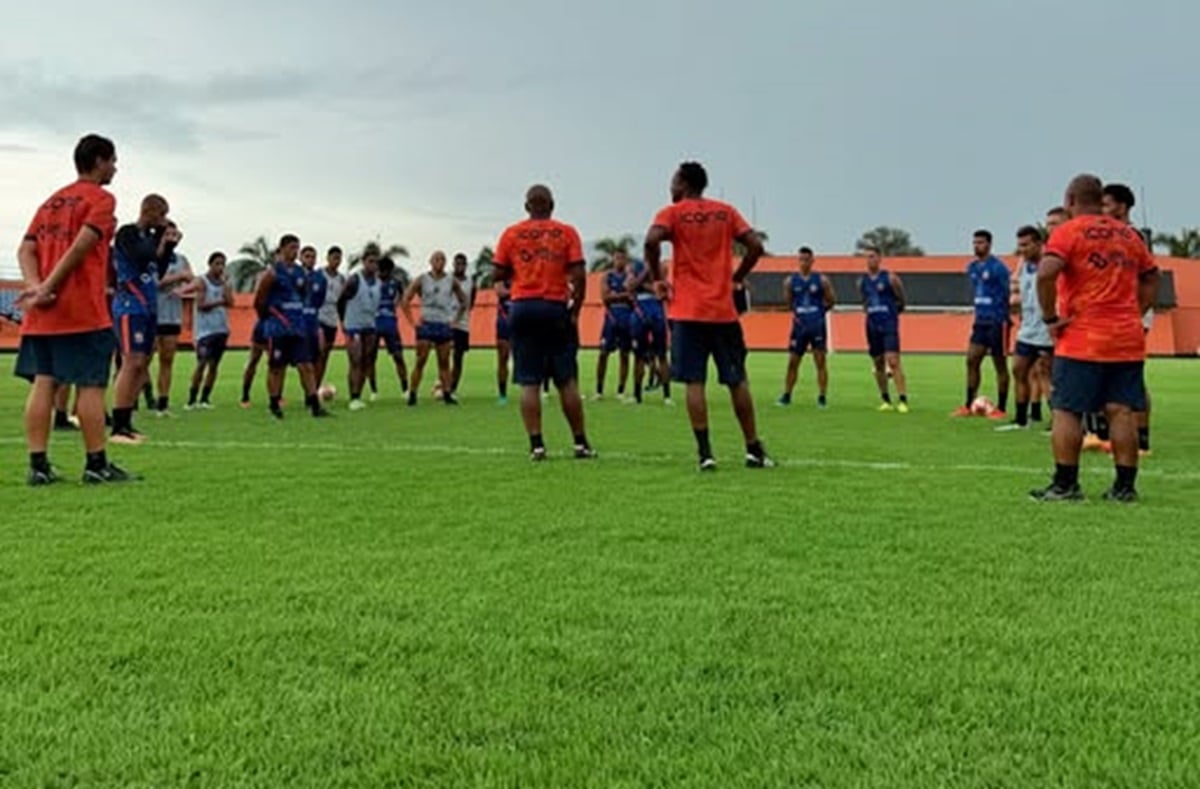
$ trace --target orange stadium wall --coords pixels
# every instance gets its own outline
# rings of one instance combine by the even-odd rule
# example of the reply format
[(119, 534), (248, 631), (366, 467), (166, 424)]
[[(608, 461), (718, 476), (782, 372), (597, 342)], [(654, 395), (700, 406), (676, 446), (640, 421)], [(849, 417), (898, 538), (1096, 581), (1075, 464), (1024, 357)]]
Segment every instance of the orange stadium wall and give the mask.
[[(1200, 261), (1159, 257), (1159, 267), (1173, 272), (1177, 307), (1159, 312), (1148, 340), (1150, 354), (1166, 356), (1195, 356), (1200, 350)], [(901, 330), (904, 349), (909, 352), (953, 353), (962, 351), (970, 331), (971, 316), (964, 312), (909, 312), (902, 317)], [(752, 311), (742, 319), (748, 345), (757, 350), (786, 350), (790, 330), (790, 315), (785, 311)], [(851, 304), (831, 315), (830, 340), (835, 351), (858, 352), (866, 351), (862, 314)], [(604, 314), (600, 299), (600, 275), (589, 275), (587, 299), (581, 315), (580, 334), (585, 348), (597, 346)], [(963, 272), (966, 262), (963, 257), (939, 257), (888, 259), (884, 266), (902, 276), (907, 273)], [(492, 291), (481, 291), (471, 321), (472, 345), (494, 346), (495, 299)], [(250, 295), (238, 294), (236, 307), (231, 311), (231, 346), (247, 347), (254, 321)], [(827, 272), (860, 272), (863, 268), (863, 259), (854, 257), (820, 258), (817, 269)], [(0, 350), (15, 350), (18, 338), (17, 326), (0, 319)], [(795, 269), (794, 259), (773, 257), (762, 260), (757, 272), (781, 272)], [(192, 311), (185, 308), (184, 343), (190, 343)], [(405, 342), (411, 347), (414, 337), (410, 327), (401, 327)], [(17, 287), (17, 283), (0, 283), (0, 287)]]

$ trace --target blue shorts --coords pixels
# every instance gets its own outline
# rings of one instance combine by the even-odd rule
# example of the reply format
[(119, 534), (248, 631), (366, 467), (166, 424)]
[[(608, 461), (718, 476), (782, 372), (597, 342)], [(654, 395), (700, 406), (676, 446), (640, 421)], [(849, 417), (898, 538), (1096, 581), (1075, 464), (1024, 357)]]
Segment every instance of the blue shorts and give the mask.
[(331, 349), (336, 346), (338, 331), (338, 327), (321, 324), (320, 329), (324, 336), (326, 350)]
[(631, 320), (630, 329), (632, 340), (632, 348), (637, 355), (644, 360), (665, 358), (667, 354), (668, 328), (666, 319), (660, 310), (650, 310), (634, 312)]
[(509, 317), (507, 311), (498, 309), (497, 312), (495, 327), (496, 340), (499, 342), (509, 342), (511, 339), (511, 330)]
[(320, 335), (319, 330), (317, 332), (307, 333), (300, 338), (294, 361), (295, 364), (314, 364), (320, 355)]
[(633, 339), (631, 331), (631, 312), (606, 312), (600, 343), (600, 351), (607, 353), (618, 351), (626, 354), (632, 349)]
[(205, 336), (196, 341), (196, 357), (199, 362), (210, 362), (215, 365), (220, 363), (227, 348), (229, 335), (224, 333)]
[(745, 362), (747, 352), (740, 322), (716, 323), (689, 321), (672, 321), (671, 326), (671, 379), (684, 383), (706, 383), (709, 358), (713, 360), (717, 368), (719, 383), (732, 388), (746, 381)]
[(277, 368), (297, 365), (306, 362), (302, 361), (307, 355), (307, 338), (297, 335), (283, 335), (267, 338), (267, 345), (268, 363), (271, 368)]
[(875, 326), (868, 323), (866, 329), (869, 356), (876, 358), (883, 356), (887, 353), (899, 353), (901, 349), (898, 326), (887, 326), (883, 327)]
[(827, 352), (827, 343), (824, 324), (816, 325), (806, 325), (799, 321), (794, 321), (790, 338), (789, 349), (792, 354), (802, 355), (810, 349), (814, 352)]
[(1053, 356), (1054, 346), (1046, 346), (1029, 344), (1018, 340), (1015, 347), (1014, 355), (1018, 357), (1038, 359), (1039, 358)]
[(576, 356), (578, 345), (578, 334), (565, 303), (538, 299), (513, 301), (509, 314), (515, 383), (524, 386), (538, 386), (548, 378), (559, 387), (577, 378)]
[(1136, 411), (1144, 411), (1146, 406), (1144, 379), (1144, 362), (1094, 362), (1055, 357), (1052, 376), (1052, 402), (1055, 409), (1079, 414), (1101, 412), (1110, 404), (1127, 406)]
[(453, 333), (451, 325), (447, 323), (431, 323), (421, 322), (417, 328), (416, 336), (418, 342), (427, 342), (438, 345), (453, 342)]
[(119, 316), (115, 319), (114, 326), (120, 352), (125, 359), (132, 354), (150, 355), (154, 352), (157, 335), (156, 317), (148, 315), (132, 315), (128, 314)]
[(260, 319), (255, 322), (252, 332), (252, 336), (251, 340), (253, 345), (258, 346), (265, 346), (269, 343), (265, 333), (265, 327), (264, 322)]
[(1005, 357), (1009, 346), (1009, 337), (1010, 323), (982, 323), (976, 322), (973, 326), (970, 338), (970, 344), (983, 347), (988, 355), (996, 357)]
[(393, 357), (397, 357), (403, 353), (403, 342), (398, 329), (388, 329), (388, 330), (376, 332), (378, 338), (382, 343), (389, 355)]
[(71, 334), (49, 335), (26, 335), (21, 338), (14, 374), (31, 382), (37, 377), (51, 377), (58, 383), (88, 388), (102, 388), (108, 385), (112, 356), (115, 349), (115, 338), (113, 332), (107, 328), (94, 331)]

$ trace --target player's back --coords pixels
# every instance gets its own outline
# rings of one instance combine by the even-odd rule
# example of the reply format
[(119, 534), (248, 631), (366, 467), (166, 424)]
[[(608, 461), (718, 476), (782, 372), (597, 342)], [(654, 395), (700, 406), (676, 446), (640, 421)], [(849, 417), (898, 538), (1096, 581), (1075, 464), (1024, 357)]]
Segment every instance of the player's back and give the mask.
[(567, 271), (570, 266), (583, 260), (581, 239), (573, 226), (553, 219), (529, 219), (510, 226), (502, 236), (496, 252), (496, 263), (512, 269), (511, 300), (542, 299), (566, 302), (569, 296)]
[(1154, 260), (1137, 230), (1121, 222), (1099, 215), (1085, 215), (1071, 219), (1056, 229), (1047, 245), (1046, 253), (1062, 259), (1066, 265), (1059, 279), (1061, 318), (1067, 321), (1056, 344), (1056, 353), (1063, 357), (1094, 361), (1139, 361), (1145, 358), (1145, 343), (1138, 297), (1140, 275), (1154, 268)]
[(733, 206), (723, 202), (706, 198), (683, 199), (663, 209), (653, 223), (667, 229), (672, 246), (672, 262), (670, 274), (674, 295), (668, 309), (672, 319), (723, 322), (737, 321), (737, 313), (733, 301), (733, 242), (751, 229), (749, 225)]

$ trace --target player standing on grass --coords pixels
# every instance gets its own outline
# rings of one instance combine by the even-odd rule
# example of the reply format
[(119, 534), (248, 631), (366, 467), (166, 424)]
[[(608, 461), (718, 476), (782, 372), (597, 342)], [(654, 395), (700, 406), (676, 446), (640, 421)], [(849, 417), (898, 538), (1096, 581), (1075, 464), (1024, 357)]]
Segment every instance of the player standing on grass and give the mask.
[[(1032, 226), (1024, 226), (1017, 232), (1018, 250), (1021, 259), (1017, 279), (1013, 288), (1013, 305), (1019, 312), (1021, 320), (1016, 343), (1012, 373), (1016, 384), (1016, 415), (1013, 422), (995, 429), (999, 432), (1027, 429), (1031, 415), (1030, 404), (1033, 382), (1044, 380), (1053, 356), (1053, 340), (1042, 319), (1037, 292), (1037, 275), (1042, 255), (1043, 239), (1039, 230)], [(1037, 411), (1033, 416), (1035, 421), (1041, 421), (1040, 401), (1033, 401)]]
[[(169, 414), (170, 391), (173, 379), (173, 368), (178, 349), (179, 339), (182, 333), (183, 313), (182, 297), (189, 289), (194, 277), (190, 264), (186, 257), (177, 251), (172, 253), (166, 261), (159, 261), (159, 279), (157, 285), (157, 322), (155, 336), (158, 363), (157, 396), (154, 407), (157, 416), (164, 417)], [(166, 227), (176, 233), (176, 245), (182, 238), (176, 223), (168, 221)]]
[(550, 377), (559, 391), (562, 409), (573, 435), (575, 459), (592, 459), (596, 456), (586, 436), (584, 410), (578, 386), (576, 357), (578, 312), (586, 296), (586, 278), (581, 238), (575, 228), (552, 218), (555, 205), (550, 188), (535, 184), (526, 194), (525, 208), (529, 218), (505, 229), (494, 255), (495, 281), (510, 283), (511, 303), (509, 313), (515, 382), (521, 387), (521, 415), (529, 438), (532, 461), (541, 462), (547, 457), (542, 431), (542, 403), (540, 391), (543, 380)]
[(456, 253), (453, 263), (453, 275), (466, 300), (466, 310), (453, 326), (454, 341), (451, 380), (451, 393), (456, 395), (462, 377), (465, 355), (470, 351), (470, 316), (475, 304), (477, 295), (474, 280), (467, 274), (468, 260), (464, 253)]
[[(431, 349), (436, 353), (438, 372), (438, 386), (443, 402), (447, 405), (457, 405), (458, 401), (453, 394), (450, 376), (450, 358), (453, 340), (453, 324), (462, 320), (467, 310), (467, 298), (457, 280), (446, 272), (446, 254), (439, 250), (430, 255), (430, 272), (423, 273), (414, 280), (403, 295), (400, 308), (407, 322), (415, 328), (417, 340), (415, 365), (410, 382), (407, 405), (416, 406), (420, 384)], [(421, 320), (415, 323), (411, 309), (412, 300), (418, 295), (421, 301)]]
[(493, 284), (497, 301), (497, 308), (495, 325), (497, 364), (497, 378), (498, 404), (502, 406), (507, 405), (507, 397), (509, 374), (509, 363), (511, 352), (511, 333), (510, 320), (511, 298), (511, 281), (506, 280), (502, 281), (498, 280)]
[(117, 232), (111, 253), (116, 284), (112, 308), (120, 346), (121, 362), (115, 385), (111, 441), (120, 444), (140, 444), (145, 437), (133, 427), (132, 416), (139, 394), (149, 379), (150, 360), (155, 347), (157, 320), (159, 266), (166, 266), (179, 239), (178, 232), (167, 224), (168, 204), (161, 196), (153, 194), (143, 198), (137, 222), (123, 226)]
[(196, 282), (194, 302), (194, 333), (196, 357), (196, 367), (192, 377), (186, 410), (211, 409), (211, 395), (216, 383), (220, 363), (227, 348), (230, 331), (228, 312), (234, 305), (234, 296), (232, 286), (225, 277), (226, 257), (221, 251), (210, 254), (207, 273)]
[[(697, 445), (700, 471), (715, 471), (716, 462), (710, 441), (706, 390), (707, 370), (710, 357), (715, 361), (719, 382), (730, 390), (733, 407), (745, 440), (745, 463), (749, 468), (767, 468), (775, 465), (767, 455), (757, 431), (753, 401), (745, 370), (746, 348), (734, 296), (764, 252), (760, 237), (733, 206), (703, 197), (709, 179), (701, 163), (685, 161), (674, 174), (670, 188), (672, 203), (658, 212), (648, 232), (645, 244), (645, 261), (651, 277), (668, 303), (672, 346), (672, 378), (687, 385), (687, 409)], [(673, 255), (670, 284), (661, 281), (662, 244), (672, 243)], [(747, 249), (736, 272), (733, 268), (733, 242), (741, 241)]]
[[(257, 317), (252, 329), (250, 353), (243, 374), (242, 394), (239, 406), (244, 409), (249, 409), (251, 405), (251, 390), (261, 358), (267, 353), (268, 341), (266, 334), (266, 323), (261, 317)], [(256, 280), (254, 290), (257, 291), (263, 275), (261, 273)]]
[(634, 309), (630, 319), (630, 330), (635, 361), (634, 378), (634, 396), (637, 403), (642, 403), (644, 390), (643, 382), (648, 366), (652, 380), (657, 377), (661, 383), (665, 405), (672, 406), (669, 364), (667, 356), (668, 329), (665, 309), (649, 278), (649, 271), (644, 262), (638, 261), (633, 264), (627, 287), (634, 296)]
[(613, 256), (613, 268), (601, 277), (601, 299), (605, 309), (605, 314), (597, 362), (595, 399), (599, 400), (603, 398), (609, 355), (615, 351), (619, 353), (618, 389), (618, 399), (624, 401), (629, 372), (629, 357), (632, 346), (631, 323), (634, 296), (627, 290), (628, 270), (628, 255), (622, 250), (617, 250)]
[(794, 273), (784, 281), (784, 299), (791, 307), (793, 322), (789, 346), (790, 354), (783, 393), (777, 402), (781, 406), (791, 406), (793, 391), (797, 381), (799, 368), (805, 352), (811, 348), (818, 379), (818, 407), (824, 409), (827, 404), (828, 375), (827, 360), (826, 317), (836, 304), (832, 283), (823, 275), (813, 273), (814, 252), (806, 246), (799, 249), (799, 273)]
[(378, 264), (380, 253), (378, 246), (370, 243), (363, 252), (360, 269), (349, 277), (338, 301), (338, 310), (347, 339), (349, 410), (360, 411), (366, 407), (361, 398), (378, 341), (376, 333), (377, 319), (380, 308), (382, 287), (378, 275)]
[(1159, 276), (1154, 260), (1139, 233), (1128, 225), (1102, 215), (1103, 189), (1098, 177), (1080, 174), (1067, 187), (1065, 205), (1073, 218), (1056, 230), (1045, 250), (1038, 274), (1039, 302), (1044, 320), (1056, 340), (1053, 379), (1054, 398), (1053, 451), (1056, 468), (1052, 484), (1031, 494), (1040, 501), (1071, 501), (1085, 497), (1078, 483), (1082, 414), (1103, 410), (1108, 417), (1117, 477), (1104, 499), (1127, 503), (1137, 501), (1138, 441), (1134, 411), (1144, 410), (1144, 382), (1145, 338), (1140, 318), (1156, 298)]
[(319, 313), (327, 298), (327, 280), (316, 268), (318, 252), (314, 246), (306, 246), (301, 249), (300, 260), (305, 277), (303, 297), (304, 301), (304, 313), (302, 347), (300, 356), (304, 364), (311, 367), (314, 391), (320, 387), (317, 381), (317, 367), (322, 356), (324, 337), (319, 318)]
[[(380, 285), (378, 309), (375, 328), (378, 339), (370, 350), (369, 372), (368, 376), (374, 390), (374, 383), (379, 344), (381, 343), (394, 365), (402, 394), (409, 392), (409, 378), (404, 356), (403, 340), (400, 334), (397, 310), (402, 295), (399, 284), (395, 276), (396, 264), (390, 257), (384, 257), (378, 263), (378, 273)], [(372, 399), (376, 396), (373, 390)]]
[(975, 259), (967, 265), (967, 274), (972, 284), (974, 295), (974, 321), (966, 359), (967, 379), (965, 404), (952, 414), (956, 417), (973, 416), (972, 407), (980, 386), (982, 362), (985, 356), (991, 356), (995, 367), (998, 391), (996, 410), (987, 416), (996, 420), (1005, 419), (1009, 392), (1009, 375), (1007, 363), (1010, 300), (1011, 296), (1010, 273), (1007, 265), (992, 254), (993, 235), (987, 230), (977, 230), (973, 237)]
[(29, 455), (28, 485), (39, 488), (60, 481), (47, 456), (55, 391), (61, 385), (77, 386), (77, 407), (86, 453), (84, 484), (128, 482), (137, 478), (110, 462), (105, 451), (105, 394), (114, 347), (113, 324), (107, 301), (109, 245), (116, 227), (114, 196), (102, 187), (111, 183), (116, 172), (117, 155), (112, 141), (96, 135), (82, 137), (73, 153), (78, 180), (54, 193), (37, 211), (17, 251), (24, 287), (16, 303), (24, 312), (15, 374), (32, 383), (25, 409), (25, 432)]
[[(867, 254), (867, 272), (859, 281), (859, 290), (866, 315), (866, 335), (869, 354), (873, 362), (876, 381), (882, 400), (879, 410), (883, 412), (897, 411), (903, 415), (909, 412), (906, 379), (900, 356), (899, 314), (905, 310), (906, 300), (902, 282), (898, 276), (882, 268), (881, 254), (877, 247), (867, 246), (864, 250)], [(898, 405), (893, 406), (889, 390), (889, 374), (895, 380), (899, 400)]]
[[(1106, 184), (1104, 189), (1103, 208), (1105, 215), (1132, 227), (1130, 213), (1136, 202), (1133, 192), (1127, 185), (1116, 183)], [(1135, 412), (1138, 432), (1139, 454), (1150, 455), (1150, 427), (1151, 397), (1148, 389), (1145, 393), (1145, 410)], [(1154, 309), (1153, 304), (1144, 312), (1142, 319), (1144, 332), (1148, 335), (1153, 326)]]
[(322, 339), (320, 353), (316, 363), (316, 382), (319, 388), (324, 381), (330, 355), (336, 345), (339, 323), (337, 304), (347, 279), (339, 270), (342, 262), (343, 252), (339, 246), (332, 246), (327, 250), (326, 266), (317, 273), (324, 279), (323, 287), (325, 298), (318, 311), (318, 317)]

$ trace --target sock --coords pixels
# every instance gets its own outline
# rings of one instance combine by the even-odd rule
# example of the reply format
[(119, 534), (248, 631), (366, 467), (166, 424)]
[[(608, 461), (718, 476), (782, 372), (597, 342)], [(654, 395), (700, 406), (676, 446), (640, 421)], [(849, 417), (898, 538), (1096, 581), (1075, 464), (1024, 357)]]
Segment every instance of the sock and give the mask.
[(306, 395), (305, 402), (306, 407), (313, 413), (316, 414), (320, 409), (320, 404), (318, 396), (315, 394)]
[(618, 396), (624, 396), (626, 390), (626, 386), (624, 385), (619, 385), (618, 392)]
[(148, 407), (152, 406), (154, 402), (153, 384), (147, 383), (143, 387), (143, 394)]
[(885, 390), (881, 392), (881, 397), (884, 403), (891, 404), (891, 397), (889, 392)]
[(976, 398), (976, 390), (969, 387), (966, 390), (966, 403), (965, 401), (966, 408), (970, 409), (973, 403)]
[(444, 402), (449, 403), (453, 401), (453, 390), (447, 389), (443, 389), (442, 398)]
[(634, 395), (635, 401), (640, 405), (643, 401), (643, 389), (641, 380), (634, 381)]
[(251, 384), (244, 382), (242, 392), (242, 402), (248, 403), (250, 400), (250, 392)]
[(1096, 430), (1096, 435), (1103, 441), (1107, 441), (1110, 439), (1108, 422), (1106, 416), (1098, 413), (1095, 418)]
[(202, 391), (200, 401), (206, 404), (210, 402), (212, 391), (212, 386), (205, 386)]
[[(827, 405), (827, 400), (826, 395), (822, 393), (818, 398), (818, 404), (822, 406)], [(902, 402), (904, 399), (902, 396), (901, 398)], [(790, 395), (789, 400), (790, 402)]]
[(274, 412), (280, 410), (280, 404), (281, 396), (271, 395), (269, 399), (269, 406), (270, 410)]
[(157, 399), (157, 403), (156, 407), (158, 411), (164, 411), (168, 410), (169, 398), (165, 396), (161, 396)]
[(780, 396), (780, 401), (784, 403), (790, 404), (792, 397), (790, 393), (786, 392)]
[(712, 458), (712, 451), (710, 443), (709, 432), (707, 428), (703, 429), (694, 429), (694, 433), (697, 444), (699, 456), (703, 459)]
[(574, 435), (574, 444), (576, 447), (587, 448), (589, 447), (589, 443), (585, 434), (581, 433)]
[(1150, 451), (1150, 427), (1138, 427), (1138, 436), (1139, 450), (1144, 451)]
[(31, 452), (29, 456), (30, 469), (37, 472), (48, 473), (51, 469), (46, 452)]
[(544, 392), (549, 393), (550, 389), (550, 379), (546, 378), (543, 382), (542, 388)]
[(108, 467), (108, 463), (105, 450), (100, 450), (99, 452), (91, 453), (87, 453), (86, 460), (86, 470), (91, 471), (100, 471)]
[(900, 395), (899, 396), (899, 401), (906, 404), (908, 403), (908, 399), (906, 394), (902, 394)]
[(999, 394), (998, 402), (997, 406), (999, 411), (1003, 412), (1007, 412), (1008, 392), (1006, 391)]
[(1114, 487), (1119, 490), (1134, 490), (1138, 471), (1136, 465), (1135, 467), (1116, 465), (1116, 479)]
[(507, 382), (499, 382), (498, 385), (499, 396), (503, 398), (507, 398), (507, 391), (508, 389)]
[(112, 413), (113, 419), (113, 432), (117, 433), (131, 430), (132, 408), (114, 408)]
[(1079, 469), (1078, 465), (1065, 465), (1056, 463), (1056, 467), (1054, 479), (1054, 484), (1061, 488), (1067, 489), (1075, 487), (1078, 483), (1078, 475)]
[(55, 410), (54, 425), (57, 427), (65, 427), (70, 425), (69, 416), (67, 411)]
[(196, 404), (199, 391), (197, 387), (193, 386), (189, 389), (188, 405), (191, 406)]
[(670, 385), (669, 381), (663, 381), (662, 386), (664, 395), (664, 399), (671, 399), (670, 390)]
[(754, 440), (756, 441), (746, 444), (746, 453), (756, 458), (761, 458), (766, 454), (760, 440)]
[(544, 442), (542, 434), (531, 434), (529, 438), (530, 442), (531, 451), (544, 450), (545, 448)]
[(408, 405), (415, 406), (417, 402), (417, 395), (418, 397), (417, 390), (413, 389), (409, 391), (408, 400)]
[(1032, 422), (1039, 422), (1043, 421), (1042, 403), (1040, 399), (1033, 402), (1030, 406), (1029, 416)]
[(1016, 424), (1023, 426), (1028, 425), (1028, 414), (1029, 404), (1026, 402), (1018, 402), (1016, 405)]

